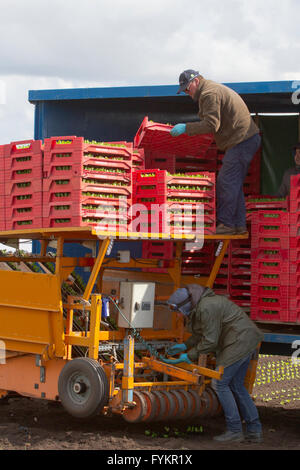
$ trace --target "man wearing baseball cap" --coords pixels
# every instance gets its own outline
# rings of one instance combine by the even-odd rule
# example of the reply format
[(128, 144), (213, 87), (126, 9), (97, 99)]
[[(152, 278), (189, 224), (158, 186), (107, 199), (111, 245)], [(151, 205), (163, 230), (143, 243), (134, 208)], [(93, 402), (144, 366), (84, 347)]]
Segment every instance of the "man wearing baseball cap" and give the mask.
[(237, 93), (228, 87), (206, 79), (195, 70), (189, 69), (180, 74), (178, 94), (183, 92), (189, 95), (198, 104), (200, 121), (176, 124), (170, 132), (172, 136), (176, 137), (184, 133), (190, 136), (213, 133), (218, 149), (225, 152), (221, 169), (218, 175), (216, 187), (217, 199), (217, 234), (241, 234), (247, 232), (246, 223), (246, 212), (243, 188), (243, 183), (252, 159), (260, 146), (261, 140), (259, 129), (254, 122), (245, 103)]

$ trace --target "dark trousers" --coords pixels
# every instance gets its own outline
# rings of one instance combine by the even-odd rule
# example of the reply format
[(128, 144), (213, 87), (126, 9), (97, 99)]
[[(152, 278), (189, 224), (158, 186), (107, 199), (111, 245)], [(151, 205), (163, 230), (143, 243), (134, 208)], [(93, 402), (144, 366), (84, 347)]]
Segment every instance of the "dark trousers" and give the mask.
[(217, 221), (229, 227), (246, 227), (246, 211), (243, 187), (244, 180), (247, 174), (250, 163), (261, 143), (261, 138), (258, 133), (252, 137), (230, 149), (225, 154), (223, 160), (221, 169), (218, 175), (216, 187), (217, 203)]
[(262, 428), (257, 409), (252, 399), (244, 385), (245, 378), (252, 354), (251, 354), (229, 366), (224, 368), (224, 373), (220, 381), (215, 381), (214, 386), (220, 402), (223, 408), (225, 417), (227, 430), (234, 432), (242, 432), (242, 423), (240, 413), (246, 424), (246, 432), (253, 433), (262, 433)]

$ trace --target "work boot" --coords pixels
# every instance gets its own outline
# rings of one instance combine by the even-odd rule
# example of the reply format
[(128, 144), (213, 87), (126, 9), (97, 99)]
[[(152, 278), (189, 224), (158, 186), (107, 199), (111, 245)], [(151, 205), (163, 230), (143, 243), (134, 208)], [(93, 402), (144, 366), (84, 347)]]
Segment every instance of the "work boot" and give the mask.
[(244, 437), (243, 432), (238, 432), (226, 431), (226, 432), (220, 435), (214, 437), (213, 440), (220, 442), (242, 442), (244, 441)]
[(243, 235), (248, 233), (247, 227), (236, 227), (236, 234), (239, 235)]
[(246, 432), (245, 436), (245, 440), (249, 442), (256, 443), (262, 443), (263, 441), (263, 437), (261, 432), (254, 433), (252, 432)]
[(221, 223), (217, 225), (216, 230), (216, 234), (233, 235), (237, 234), (236, 233), (236, 231), (235, 227), (229, 227), (224, 225), (224, 224)]

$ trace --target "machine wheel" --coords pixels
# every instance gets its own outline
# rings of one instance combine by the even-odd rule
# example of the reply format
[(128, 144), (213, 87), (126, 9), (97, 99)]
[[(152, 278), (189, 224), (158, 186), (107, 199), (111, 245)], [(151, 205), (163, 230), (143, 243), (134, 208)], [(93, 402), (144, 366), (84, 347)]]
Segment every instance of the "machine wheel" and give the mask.
[(190, 418), (193, 414), (194, 410), (194, 400), (192, 396), (185, 390), (183, 389), (179, 389), (178, 392), (183, 398), (183, 412), (181, 416), (181, 419), (186, 419)]
[(208, 416), (210, 415), (211, 399), (210, 395), (208, 394), (206, 390), (205, 389), (200, 397), (201, 401), (201, 407), (200, 411), (199, 416), (204, 417)]
[(127, 408), (124, 412), (122, 416), (123, 416), (124, 420), (130, 423), (138, 423), (144, 420), (145, 417), (147, 413), (147, 403), (145, 395), (141, 392), (137, 391), (133, 391), (133, 401), (135, 402), (135, 406), (131, 408)]
[(212, 401), (211, 410), (211, 416), (216, 416), (222, 413), (222, 408), (217, 395), (213, 388), (209, 387), (207, 387), (206, 390), (210, 396)]
[(143, 394), (146, 400), (147, 404), (147, 412), (144, 418), (143, 417), (143, 421), (150, 422), (154, 419), (157, 413), (158, 405), (156, 398), (151, 392), (147, 391), (142, 391), (141, 393)]
[(166, 412), (164, 416), (162, 416), (162, 419), (165, 420), (172, 420), (176, 410), (176, 404), (174, 395), (169, 392), (164, 390), (160, 390), (160, 392), (163, 396), (166, 402)]
[(164, 397), (161, 393), (160, 391), (156, 391), (156, 390), (151, 392), (155, 398), (156, 400), (157, 406), (157, 410), (154, 418), (153, 421), (161, 421), (165, 415), (166, 411), (166, 401)]
[(103, 369), (97, 361), (89, 358), (77, 358), (68, 362), (61, 371), (58, 382), (58, 391), (61, 402), (66, 411), (73, 416), (79, 418), (87, 418), (98, 414), (103, 407), (108, 401), (109, 387), (106, 375)]
[(199, 394), (194, 390), (189, 390), (188, 392), (193, 399), (194, 400), (193, 411), (192, 415), (190, 416), (194, 418), (199, 416), (202, 405), (201, 399)]
[(184, 403), (182, 395), (180, 394), (180, 390), (170, 390), (170, 392), (169, 393), (174, 396), (173, 397), (175, 402), (175, 410), (173, 415), (172, 418), (174, 420), (182, 419), (183, 418), (184, 410)]

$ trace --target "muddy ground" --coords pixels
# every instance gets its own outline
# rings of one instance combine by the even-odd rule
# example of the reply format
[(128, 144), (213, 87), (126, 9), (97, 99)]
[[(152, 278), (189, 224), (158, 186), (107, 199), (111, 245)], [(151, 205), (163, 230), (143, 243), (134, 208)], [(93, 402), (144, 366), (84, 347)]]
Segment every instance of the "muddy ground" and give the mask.
[(88, 421), (79, 421), (67, 414), (59, 404), (33, 399), (17, 397), (2, 401), (0, 405), (0, 450), (7, 450), (155, 450), (252, 450), (300, 450), (300, 388), (299, 367), (293, 367), (287, 363), (288, 358), (262, 356), (259, 360), (257, 379), (253, 392), (263, 426), (264, 440), (262, 444), (237, 443), (223, 444), (213, 442), (212, 437), (224, 431), (224, 417), (194, 419), (188, 422), (152, 423), (130, 425), (117, 415), (111, 418), (99, 416)]

